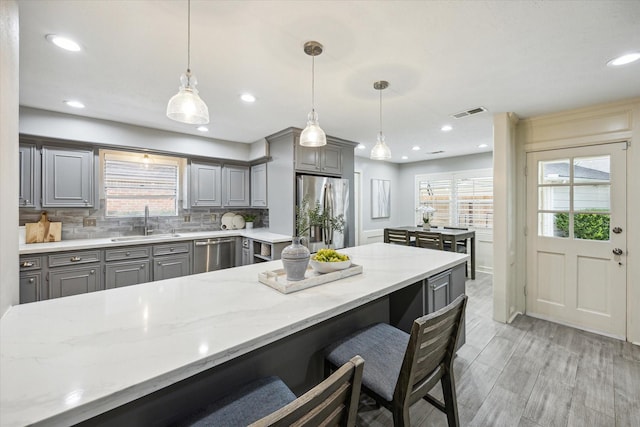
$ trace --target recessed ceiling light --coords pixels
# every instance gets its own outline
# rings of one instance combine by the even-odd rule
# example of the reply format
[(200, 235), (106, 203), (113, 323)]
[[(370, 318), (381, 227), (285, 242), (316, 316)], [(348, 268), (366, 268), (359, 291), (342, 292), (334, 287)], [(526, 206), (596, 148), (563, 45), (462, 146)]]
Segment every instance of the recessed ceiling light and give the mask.
[(256, 101), (256, 99), (254, 95), (247, 93), (245, 93), (241, 95), (241, 99), (245, 102), (250, 103), (252, 103)]
[(46, 35), (46, 39), (57, 46), (63, 49), (74, 52), (80, 51), (81, 49), (80, 45), (76, 42), (68, 38), (60, 36), (53, 34)]
[(67, 106), (80, 109), (85, 108), (85, 106), (82, 102), (75, 100), (65, 100), (64, 102)]
[(607, 66), (619, 66), (628, 64), (636, 61), (640, 59), (640, 52), (634, 52), (632, 53), (626, 54), (619, 57), (613, 59), (607, 62)]
[(441, 131), (446, 132), (451, 131), (453, 129), (451, 125), (444, 125), (441, 127)]
[(419, 151), (420, 149), (420, 147), (418, 146), (413, 146), (412, 149), (414, 151)]
[(482, 143), (484, 144), (480, 144), (479, 143), (478, 148), (484, 148), (488, 147), (488, 144)]
[(366, 146), (364, 144), (360, 143), (357, 147), (358, 149), (362, 150), (366, 149)]
[(201, 132), (208, 132), (208, 127), (204, 126), (200, 126), (196, 128), (198, 129), (197, 130)]
[(404, 155), (405, 156), (401, 156), (402, 161), (403, 160), (407, 160), (408, 158), (408, 156)]

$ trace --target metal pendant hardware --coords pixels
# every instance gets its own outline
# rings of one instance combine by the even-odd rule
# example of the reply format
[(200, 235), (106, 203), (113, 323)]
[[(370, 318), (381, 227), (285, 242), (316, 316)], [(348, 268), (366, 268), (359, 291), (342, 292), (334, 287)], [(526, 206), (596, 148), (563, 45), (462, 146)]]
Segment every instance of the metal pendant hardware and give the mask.
[(622, 232), (622, 228), (618, 227), (615, 227), (612, 229), (613, 233), (618, 234), (620, 234)]
[(623, 253), (622, 249), (618, 248), (616, 248), (612, 250), (613, 254), (616, 255), (622, 255)]

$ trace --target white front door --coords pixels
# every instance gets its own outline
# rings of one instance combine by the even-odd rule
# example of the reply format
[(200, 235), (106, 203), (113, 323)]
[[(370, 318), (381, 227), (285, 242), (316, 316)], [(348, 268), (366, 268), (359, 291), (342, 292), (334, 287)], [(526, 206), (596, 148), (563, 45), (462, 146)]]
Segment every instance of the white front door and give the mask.
[(625, 339), (626, 332), (626, 142), (531, 153), (527, 154), (527, 313), (534, 316)]

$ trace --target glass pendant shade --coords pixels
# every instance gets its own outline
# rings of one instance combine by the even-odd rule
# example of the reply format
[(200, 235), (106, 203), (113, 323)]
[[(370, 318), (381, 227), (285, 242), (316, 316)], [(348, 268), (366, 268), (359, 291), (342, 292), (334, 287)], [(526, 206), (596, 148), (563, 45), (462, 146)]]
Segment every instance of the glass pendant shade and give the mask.
[(376, 143), (372, 149), (370, 154), (370, 158), (374, 160), (387, 160), (391, 159), (391, 153), (390, 149), (386, 143), (385, 144), (385, 139), (384, 135), (380, 132)]
[(208, 108), (204, 101), (199, 96), (196, 88), (197, 82), (196, 77), (188, 70), (180, 77), (181, 85), (179, 88), (179, 92), (170, 99), (167, 106), (167, 117), (176, 121), (188, 124), (208, 124), (210, 120)]
[(325, 132), (321, 129), (319, 125), (318, 116), (314, 109), (309, 113), (308, 118), (307, 125), (304, 129), (301, 134), (299, 143), (301, 146), (312, 147), (318, 147), (326, 145), (326, 136)]

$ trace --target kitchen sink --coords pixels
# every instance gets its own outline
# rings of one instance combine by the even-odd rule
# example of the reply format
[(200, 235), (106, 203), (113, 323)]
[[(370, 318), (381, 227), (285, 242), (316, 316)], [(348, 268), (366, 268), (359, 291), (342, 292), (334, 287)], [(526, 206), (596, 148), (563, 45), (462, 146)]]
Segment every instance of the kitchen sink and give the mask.
[(182, 236), (179, 234), (158, 234), (154, 235), (150, 235), (144, 236), (145, 235), (133, 236), (119, 237), (111, 238), (111, 242), (118, 242), (139, 241), (143, 241), (163, 239), (170, 238), (177, 238)]

